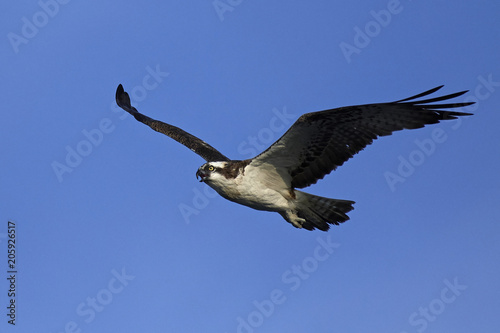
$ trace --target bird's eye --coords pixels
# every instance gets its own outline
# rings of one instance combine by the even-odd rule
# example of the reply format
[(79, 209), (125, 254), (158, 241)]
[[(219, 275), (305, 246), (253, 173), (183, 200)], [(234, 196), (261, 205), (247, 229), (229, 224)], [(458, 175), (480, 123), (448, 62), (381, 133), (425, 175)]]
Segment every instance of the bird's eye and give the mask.
[(213, 171), (214, 169), (214, 167), (213, 166), (209, 166), (208, 169), (209, 171)]

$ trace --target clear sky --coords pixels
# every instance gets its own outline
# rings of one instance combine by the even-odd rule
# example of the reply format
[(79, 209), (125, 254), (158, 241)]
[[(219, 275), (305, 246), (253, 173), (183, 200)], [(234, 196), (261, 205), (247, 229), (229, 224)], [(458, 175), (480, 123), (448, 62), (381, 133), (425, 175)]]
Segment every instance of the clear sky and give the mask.
[[(498, 332), (500, 328), (499, 245), (500, 150), (498, 128), (500, 117), (500, 2), (496, 1), (257, 1), (240, 0), (170, 1), (120, 1), (33, 0), (3, 4), (0, 25), (2, 116), (0, 123), (1, 154), (0, 191), (0, 332), (391, 332)], [(476, 115), (382, 138), (306, 191), (320, 196), (357, 201), (349, 221), (326, 232), (297, 230), (275, 213), (256, 211), (220, 198), (194, 177), (203, 160), (185, 147), (137, 122), (114, 105), (115, 88), (122, 83), (140, 112), (190, 131), (233, 159), (246, 159), (269, 146), (303, 113), (343, 106), (398, 100), (443, 84), (442, 94), (471, 90), (456, 101), (478, 101), (474, 106), (463, 109)], [(15, 268), (8, 268), (8, 236), (16, 234)], [(15, 326), (8, 323), (11, 302), (15, 303)], [(12, 284), (16, 296), (8, 296)]]

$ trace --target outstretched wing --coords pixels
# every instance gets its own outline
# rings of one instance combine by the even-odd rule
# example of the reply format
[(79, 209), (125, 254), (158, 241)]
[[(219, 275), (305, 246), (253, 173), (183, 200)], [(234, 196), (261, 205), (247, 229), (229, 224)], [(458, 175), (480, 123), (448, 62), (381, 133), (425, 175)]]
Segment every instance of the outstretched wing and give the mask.
[(442, 86), (435, 88), (414, 96), (394, 102), (344, 107), (328, 110), (304, 114), (296, 121), (286, 133), (265, 151), (253, 159), (252, 164), (257, 165), (267, 164), (287, 171), (292, 178), (292, 188), (303, 188), (315, 183), (336, 168), (341, 165), (379, 137), (389, 135), (398, 130), (420, 128), (427, 124), (437, 123), (441, 120), (455, 119), (459, 116), (472, 115), (468, 113), (439, 110), (466, 106), (474, 103), (429, 104), (454, 98), (468, 92), (464, 91), (439, 97), (420, 100), (415, 100), (438, 91)]
[(117, 87), (116, 96), (116, 101), (119, 107), (126, 111), (135, 117), (135, 119), (149, 126), (154, 130), (164, 134), (184, 145), (199, 155), (208, 162), (213, 161), (229, 161), (230, 159), (225, 156), (206, 142), (198, 138), (175, 126), (153, 119), (138, 112), (131, 104), (129, 96), (127, 92), (125, 92), (121, 84)]

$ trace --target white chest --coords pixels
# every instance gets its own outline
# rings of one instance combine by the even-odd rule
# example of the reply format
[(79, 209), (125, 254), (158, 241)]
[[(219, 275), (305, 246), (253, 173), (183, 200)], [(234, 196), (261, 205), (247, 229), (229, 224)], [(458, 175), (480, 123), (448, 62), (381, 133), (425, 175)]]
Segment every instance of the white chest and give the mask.
[(234, 178), (226, 178), (221, 175), (211, 178), (207, 184), (217, 191), (223, 197), (227, 199), (259, 210), (276, 211), (281, 210), (288, 207), (288, 199), (286, 197), (289, 192), (289, 185), (285, 184), (283, 178), (273, 169), (259, 167), (255, 168), (250, 165), (245, 168), (243, 173)]

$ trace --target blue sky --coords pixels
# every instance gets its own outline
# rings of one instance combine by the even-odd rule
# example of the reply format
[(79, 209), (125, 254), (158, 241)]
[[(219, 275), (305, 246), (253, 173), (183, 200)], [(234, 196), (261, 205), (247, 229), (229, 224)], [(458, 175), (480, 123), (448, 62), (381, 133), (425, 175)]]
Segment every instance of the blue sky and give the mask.
[[(12, 3), (2, 9), (0, 53), (2, 57), (2, 95), (0, 199), (0, 331), (5, 332), (322, 332), (495, 332), (500, 328), (498, 199), (500, 195), (498, 130), (500, 93), (499, 3), (492, 1), (349, 1), (278, 2), (237, 0), (122, 2), (43, 0)], [(245, 159), (272, 143), (303, 113), (342, 106), (398, 100), (445, 83), (442, 94), (471, 90), (457, 101), (478, 101), (466, 110), (475, 116), (384, 137), (307, 191), (322, 196), (356, 201), (351, 220), (326, 232), (297, 230), (275, 213), (255, 211), (220, 198), (194, 177), (203, 160), (181, 145), (135, 121), (114, 106), (114, 91), (121, 82), (141, 112), (185, 129), (235, 159)], [(8, 220), (16, 222), (16, 297), (8, 297), (7, 238)], [(12, 298), (16, 305), (16, 326), (8, 324), (7, 307)]]

